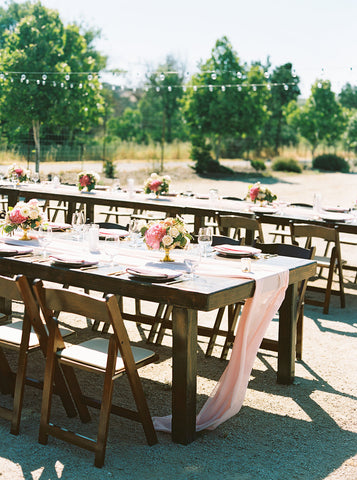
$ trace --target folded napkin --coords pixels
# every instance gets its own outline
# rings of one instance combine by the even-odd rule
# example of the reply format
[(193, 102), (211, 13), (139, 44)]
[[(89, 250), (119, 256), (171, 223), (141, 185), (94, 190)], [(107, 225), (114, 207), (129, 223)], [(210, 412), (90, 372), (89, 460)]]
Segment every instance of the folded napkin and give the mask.
[(1, 244), (0, 247), (0, 256), (10, 256), (22, 254), (27, 254), (32, 252), (33, 250), (32, 248), (18, 247), (14, 247), (7, 245)]
[(147, 277), (170, 278), (173, 276), (177, 276), (177, 273), (173, 274), (169, 274), (162, 272), (157, 269), (152, 269), (136, 267), (137, 268), (129, 267), (125, 271), (131, 275), (149, 276)]
[(215, 250), (219, 252), (235, 253), (237, 254), (252, 255), (257, 254), (261, 252), (261, 250), (253, 247), (248, 246), (244, 246), (225, 244), (221, 244), (223, 245), (218, 245), (214, 247)]
[(48, 224), (52, 229), (52, 231), (63, 231), (71, 228), (71, 225), (66, 223), (62, 223), (48, 222)]
[(82, 259), (77, 258), (79, 257), (62, 256), (58, 256), (50, 255), (50, 257), (53, 261), (58, 262), (66, 263), (71, 264), (85, 264), (86, 262), (86, 260)]

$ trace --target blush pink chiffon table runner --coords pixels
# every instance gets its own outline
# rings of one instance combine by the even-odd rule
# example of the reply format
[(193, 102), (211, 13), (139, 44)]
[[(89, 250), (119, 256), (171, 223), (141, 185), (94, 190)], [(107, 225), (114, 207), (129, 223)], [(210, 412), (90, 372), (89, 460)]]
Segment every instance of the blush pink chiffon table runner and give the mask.
[[(198, 415), (196, 421), (196, 431), (207, 429), (214, 429), (239, 411), (243, 403), (254, 361), (259, 347), (269, 324), (279, 308), (284, 298), (289, 279), (289, 271), (276, 271), (272, 274), (257, 276), (254, 296), (246, 300), (240, 319), (229, 363), (213, 391)], [(159, 431), (170, 432), (172, 416), (170, 415), (165, 417), (153, 417), (154, 428)]]

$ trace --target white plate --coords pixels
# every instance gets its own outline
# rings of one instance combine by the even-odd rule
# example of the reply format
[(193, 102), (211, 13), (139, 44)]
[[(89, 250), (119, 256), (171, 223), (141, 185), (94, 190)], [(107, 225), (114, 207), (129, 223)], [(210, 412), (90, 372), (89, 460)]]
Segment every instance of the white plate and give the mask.
[(340, 213), (321, 213), (320, 216), (322, 220), (329, 221), (344, 222), (352, 219), (353, 218), (351, 215)]
[(276, 208), (272, 207), (265, 207), (253, 206), (249, 209), (255, 213), (259, 213), (272, 214), (276, 213), (278, 211)]
[(222, 245), (217, 245), (219, 246), (214, 247), (214, 249), (217, 253), (228, 256), (243, 257), (255, 255), (261, 253), (261, 250), (253, 247), (247, 246)]

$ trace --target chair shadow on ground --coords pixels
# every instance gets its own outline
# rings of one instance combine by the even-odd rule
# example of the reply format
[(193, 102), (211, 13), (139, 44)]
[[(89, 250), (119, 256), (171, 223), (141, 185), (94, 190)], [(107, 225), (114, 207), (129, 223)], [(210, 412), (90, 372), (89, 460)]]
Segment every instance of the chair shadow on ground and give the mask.
[[(0, 434), (4, 440), (0, 455), (18, 467), (24, 479), (45, 480), (83, 478), (88, 480), (106, 478), (153, 480), (165, 478), (188, 480), (209, 479), (259, 480), (263, 479), (276, 480), (295, 478), (310, 480), (322, 480), (357, 453), (357, 434), (341, 428), (333, 418), (319, 403), (320, 395), (332, 395), (336, 397), (357, 401), (357, 396), (336, 390), (322, 378), (305, 362), (299, 362), (299, 366), (306, 370), (306, 378), (298, 376), (294, 385), (285, 386), (276, 384), (276, 355), (259, 351), (258, 362), (252, 372), (245, 403), (240, 412), (213, 431), (201, 432), (194, 443), (184, 446), (172, 443), (170, 435), (159, 433), (159, 445), (148, 447), (140, 426), (126, 420), (112, 416), (105, 466), (100, 470), (94, 467), (91, 453), (52, 439), (46, 447), (37, 443), (38, 427), (41, 393), (36, 391), (31, 399), (26, 401), (23, 422), (20, 435), (16, 438), (8, 434), (8, 423), (0, 422)], [(171, 347), (166, 345), (152, 347), (160, 356), (159, 364), (150, 366), (151, 371), (143, 377), (143, 382), (152, 415), (170, 414), (171, 404)], [(205, 345), (200, 344), (198, 352), (198, 375), (215, 383), (220, 377), (227, 363), (216, 357), (204, 357)], [(90, 436), (96, 431), (97, 412), (92, 412), (94, 421), (83, 426), (83, 434)], [(57, 416), (63, 416), (60, 403), (54, 398), (54, 424)], [(161, 366), (168, 371), (159, 381), (155, 380), (155, 370)], [(198, 411), (208, 397), (209, 392), (198, 394)], [(127, 386), (124, 378), (117, 383), (121, 398)], [(138, 344), (143, 346), (148, 333), (143, 329)], [(99, 387), (90, 383), (89, 388), (94, 390)], [(28, 455), (21, 457), (21, 451), (26, 451)]]

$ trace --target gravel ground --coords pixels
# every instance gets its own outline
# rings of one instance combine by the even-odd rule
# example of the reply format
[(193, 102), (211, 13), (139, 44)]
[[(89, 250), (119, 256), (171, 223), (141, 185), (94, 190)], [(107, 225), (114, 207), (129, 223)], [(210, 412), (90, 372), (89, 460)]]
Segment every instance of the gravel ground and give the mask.
[[(319, 307), (305, 306), (305, 334), (303, 360), (296, 363), (296, 378), (293, 385), (285, 386), (276, 384), (277, 355), (272, 352), (259, 351), (253, 369), (245, 401), (240, 412), (215, 430), (199, 434), (195, 442), (187, 446), (173, 444), (168, 434), (159, 433), (159, 445), (147, 447), (140, 425), (112, 416), (105, 465), (101, 470), (93, 467), (93, 454), (50, 438), (47, 447), (37, 443), (40, 402), (40, 393), (27, 388), (20, 435), (16, 437), (10, 435), (8, 422), (0, 420), (0, 478), (8, 480), (99, 479), (113, 478), (123, 480), (167, 479), (176, 480), (220, 479), (225, 480), (357, 480), (357, 347), (357, 284), (353, 283), (354, 277), (350, 274), (345, 277), (347, 299), (346, 309), (340, 309), (337, 300), (333, 297), (329, 315), (324, 315)], [(311, 202), (314, 191), (319, 190), (326, 202), (349, 206), (356, 198), (356, 176), (352, 174), (307, 174), (302, 176), (292, 175), (281, 177), (269, 186), (282, 199)], [(160, 355), (159, 362), (140, 370), (152, 415), (158, 415), (170, 413), (171, 379), (170, 337), (168, 333), (163, 345), (153, 347)], [(177, 191), (190, 183), (198, 192), (206, 192), (214, 185), (224, 194), (245, 195), (248, 181), (200, 179), (194, 178), (186, 165), (176, 164), (167, 169), (174, 179), (173, 185)], [(219, 360), (220, 346), (216, 347), (213, 357), (204, 358), (206, 339), (201, 338), (198, 351), (198, 409), (204, 402), (225, 368), (226, 362)], [(128, 324), (130, 336), (133, 341), (146, 346), (147, 328)], [(84, 435), (94, 435), (97, 417), (94, 411), (93, 422), (84, 426), (77, 420), (68, 420), (68, 427), (81, 428)], [(62, 321), (69, 323), (78, 330), (78, 335), (84, 335), (85, 322), (79, 318), (73, 321), (63, 316)], [(42, 369), (42, 358), (35, 353), (31, 358), (30, 367), (34, 374)], [(126, 378), (118, 380), (115, 396), (127, 392)], [(80, 380), (87, 389), (96, 391), (97, 385), (83, 375)], [(53, 419), (62, 418), (62, 408), (55, 399)], [(343, 253), (357, 265), (357, 252), (351, 248)], [(276, 332), (277, 322), (273, 321), (269, 329), (272, 337)], [(200, 316), (200, 321), (211, 321), (213, 313)], [(11, 404), (11, 399), (2, 395), (2, 401)]]

